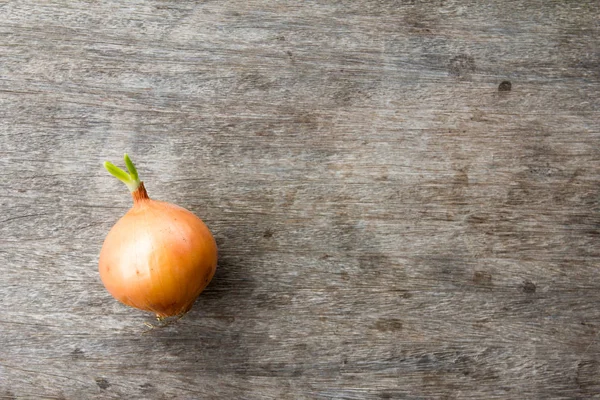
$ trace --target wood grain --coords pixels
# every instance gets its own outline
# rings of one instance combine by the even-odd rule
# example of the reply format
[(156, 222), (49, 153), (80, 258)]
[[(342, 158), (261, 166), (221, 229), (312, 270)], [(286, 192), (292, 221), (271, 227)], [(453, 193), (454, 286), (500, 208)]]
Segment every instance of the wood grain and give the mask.
[[(600, 8), (597, 1), (309, 1), (13, 1), (0, 1), (0, 296), (4, 311), (0, 319), (0, 398), (107, 399), (579, 399), (600, 398), (600, 112)], [(204, 219), (218, 240), (220, 255), (218, 274), (187, 316), (170, 327), (144, 332), (152, 316), (118, 304), (104, 289), (97, 274), (97, 258), (105, 234), (132, 203), (125, 188), (102, 169), (103, 160), (118, 161), (124, 152), (130, 152), (152, 197), (185, 206)]]

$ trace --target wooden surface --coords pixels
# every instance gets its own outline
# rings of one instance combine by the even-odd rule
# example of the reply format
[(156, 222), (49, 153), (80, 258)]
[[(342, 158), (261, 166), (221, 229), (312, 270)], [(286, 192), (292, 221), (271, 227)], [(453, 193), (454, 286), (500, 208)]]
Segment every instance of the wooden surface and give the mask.
[[(0, 399), (112, 399), (600, 399), (600, 4), (596, 1), (257, 1), (14, 1), (0, 1), (0, 270)], [(102, 169), (103, 160), (119, 161), (126, 150), (136, 162), (151, 197), (187, 207), (206, 221), (218, 240), (221, 260), (214, 280), (179, 324), (144, 333), (153, 316), (118, 304), (103, 288), (97, 272), (98, 253), (107, 231), (132, 204), (125, 187)]]

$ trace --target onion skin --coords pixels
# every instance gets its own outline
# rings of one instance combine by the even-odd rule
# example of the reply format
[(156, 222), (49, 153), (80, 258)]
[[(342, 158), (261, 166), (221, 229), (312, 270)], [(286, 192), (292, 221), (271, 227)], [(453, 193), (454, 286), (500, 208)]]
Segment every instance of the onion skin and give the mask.
[(196, 299), (209, 283), (215, 274), (217, 263), (217, 246), (212, 234), (202, 220), (188, 210), (170, 203), (149, 199), (143, 184), (139, 182), (138, 188), (132, 192), (134, 205), (110, 230), (104, 242), (99, 259), (99, 271), (102, 282), (111, 295), (126, 305), (155, 313), (158, 319), (170, 316), (182, 315), (190, 309)]

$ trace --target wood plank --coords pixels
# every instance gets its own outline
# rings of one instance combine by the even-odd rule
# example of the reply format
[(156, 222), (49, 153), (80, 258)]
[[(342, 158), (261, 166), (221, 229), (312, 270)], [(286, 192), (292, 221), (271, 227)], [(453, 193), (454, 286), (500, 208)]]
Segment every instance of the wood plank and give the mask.
[[(511, 1), (489, 4), (468, 0), (295, 2), (291, 1), (104, 1), (19, 1), (0, 2), (0, 299), (5, 309), (0, 321), (0, 398), (257, 399), (600, 399), (599, 185), (600, 181), (600, 8), (596, 1)], [(216, 236), (221, 254), (217, 274), (190, 313), (174, 325), (146, 332), (153, 316), (118, 304), (104, 289), (97, 273), (97, 257), (107, 231), (132, 204), (125, 188), (102, 169), (103, 160), (118, 161), (125, 151), (132, 155), (151, 197), (185, 206), (204, 219)]]

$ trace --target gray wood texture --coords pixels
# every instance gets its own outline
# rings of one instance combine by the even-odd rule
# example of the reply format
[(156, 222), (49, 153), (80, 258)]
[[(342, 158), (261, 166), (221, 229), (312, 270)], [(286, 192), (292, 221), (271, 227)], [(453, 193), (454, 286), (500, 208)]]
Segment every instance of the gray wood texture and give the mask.
[[(600, 398), (600, 4), (596, 1), (375, 1), (0, 1), (0, 170), (0, 399), (578, 399)], [(215, 233), (221, 253), (217, 275), (189, 314), (174, 325), (146, 332), (153, 315), (120, 305), (104, 290), (97, 272), (97, 257), (107, 231), (132, 204), (126, 188), (102, 169), (103, 160), (119, 162), (124, 152), (130, 152), (151, 197), (182, 205), (199, 215)]]

